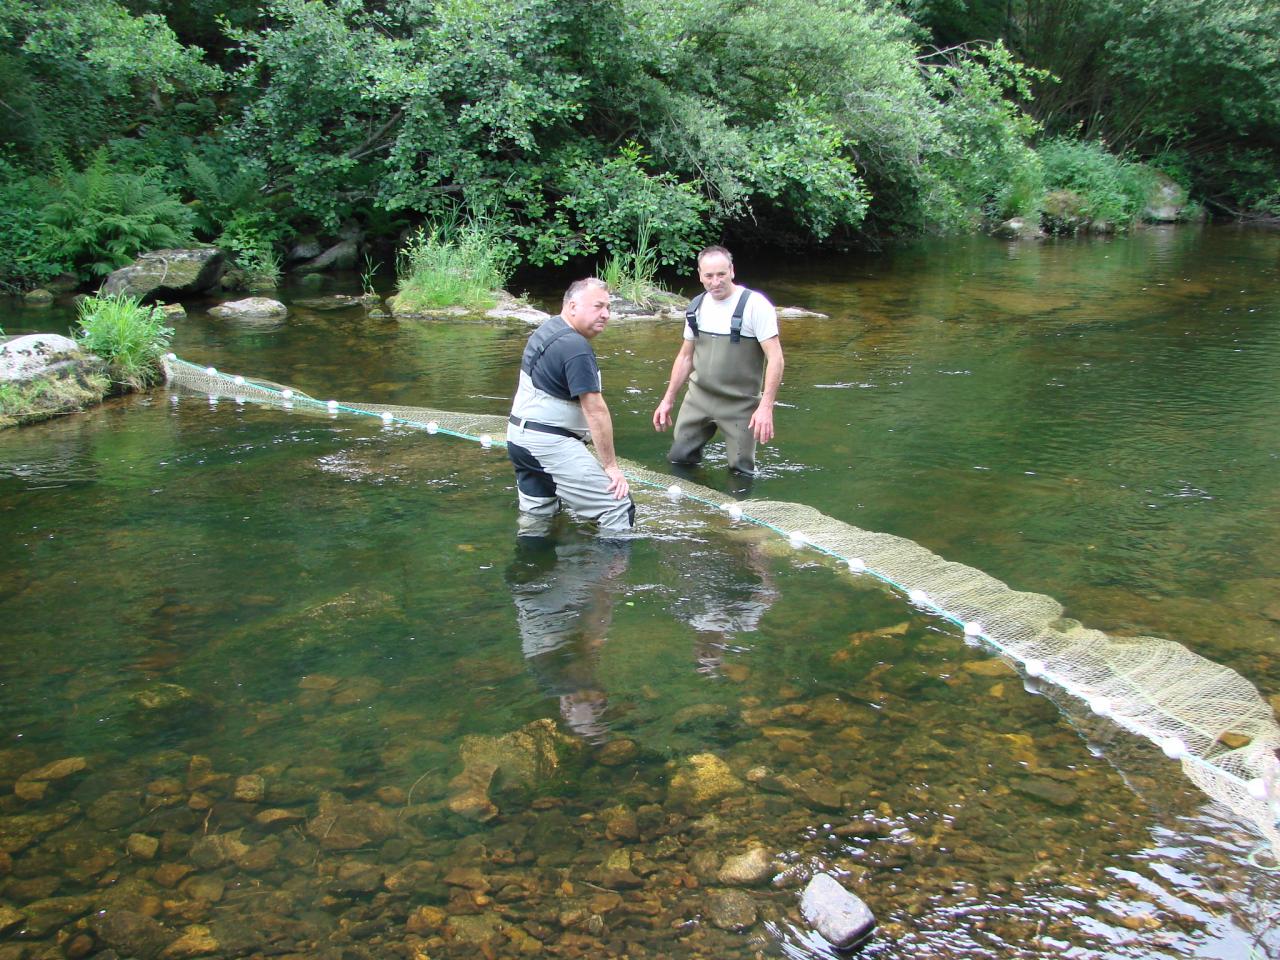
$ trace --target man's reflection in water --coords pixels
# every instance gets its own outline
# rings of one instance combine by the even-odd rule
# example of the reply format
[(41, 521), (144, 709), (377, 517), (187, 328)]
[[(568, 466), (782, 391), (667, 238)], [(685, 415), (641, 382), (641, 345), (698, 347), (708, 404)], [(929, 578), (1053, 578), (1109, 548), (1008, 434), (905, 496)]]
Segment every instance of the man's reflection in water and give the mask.
[(697, 672), (713, 677), (720, 675), (726, 652), (743, 652), (749, 648), (743, 636), (754, 632), (779, 595), (758, 539), (745, 539), (732, 541), (725, 550), (697, 550), (681, 555), (676, 562), (682, 575), (673, 612), (695, 631), (694, 654)]
[(559, 698), (560, 712), (569, 728), (591, 743), (606, 740), (608, 729), (604, 716), (608, 702), (596, 676), (599, 653), (610, 626), (617, 593), (626, 586), (622, 576), (629, 566), (631, 544), (629, 540), (594, 538), (567, 540), (519, 535), (515, 555), (506, 575), (516, 608), (523, 654), (533, 674), (548, 693)]

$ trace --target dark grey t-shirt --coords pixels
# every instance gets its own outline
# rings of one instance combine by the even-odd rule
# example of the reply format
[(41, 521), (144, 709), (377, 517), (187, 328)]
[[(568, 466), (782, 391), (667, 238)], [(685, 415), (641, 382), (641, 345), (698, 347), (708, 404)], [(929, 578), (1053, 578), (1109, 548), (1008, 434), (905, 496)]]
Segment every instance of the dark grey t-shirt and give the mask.
[(529, 339), (522, 357), (522, 371), (530, 376), (536, 388), (558, 399), (570, 401), (584, 393), (601, 391), (601, 379), (597, 360), (588, 340), (568, 325), (562, 317), (556, 316), (544, 322)]

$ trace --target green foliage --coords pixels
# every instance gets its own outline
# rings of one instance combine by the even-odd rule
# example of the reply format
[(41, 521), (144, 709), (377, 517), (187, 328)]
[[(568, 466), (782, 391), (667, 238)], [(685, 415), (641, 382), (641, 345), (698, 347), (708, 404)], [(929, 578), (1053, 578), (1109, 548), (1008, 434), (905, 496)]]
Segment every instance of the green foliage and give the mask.
[(132, 260), (140, 252), (149, 249), (178, 246), (191, 240), (192, 213), (174, 196), (169, 193), (152, 170), (139, 173), (112, 168), (105, 149), (98, 150), (84, 170), (76, 170), (61, 156), (54, 163), (55, 178), (50, 201), (41, 212), (40, 225), (46, 245), (61, 260), (72, 264), (83, 277), (104, 275)]
[(0, 80), (12, 140), (24, 149), (46, 158), (57, 151), (78, 157), (147, 117), (158, 118), (164, 111), (163, 97), (216, 88), (221, 74), (201, 62), (201, 51), (181, 45), (163, 18), (154, 14), (133, 15), (125, 5), (109, 0), (5, 0), (0, 5)]
[(579, 253), (607, 249), (617, 256), (624, 251), (638, 251), (634, 246), (642, 235), (645, 254), (659, 264), (684, 264), (700, 248), (709, 204), (691, 187), (670, 174), (651, 175), (644, 168), (650, 161), (636, 142), (626, 144), (617, 156), (599, 164), (584, 157), (566, 168), (561, 184), (565, 195), (560, 203), (578, 229), (577, 246)]
[(998, 219), (1037, 215), (1044, 185), (1040, 159), (1027, 141), (1037, 130), (1035, 122), (1019, 109), (1013, 97), (1029, 96), (1029, 83), (1037, 74), (1016, 62), (1001, 43), (957, 51), (923, 61), (931, 92), (942, 108), (938, 116), (939, 130), (924, 157), (922, 180), (928, 187), (921, 219), (925, 224), (946, 230), (973, 226), (982, 217)]
[(39, 227), (39, 216), (51, 197), (48, 184), (40, 178), (24, 174), (0, 157), (0, 288), (16, 292), (34, 287), (66, 271), (70, 265), (56, 256), (49, 248)]
[(397, 307), (400, 311), (415, 312), (439, 307), (461, 306), (473, 309), (486, 309), (495, 306), (494, 292), (502, 288), (509, 276), (515, 250), (496, 230), (493, 224), (473, 218), (467, 219), (455, 216), (438, 220), (428, 227), (419, 229), (399, 251), (397, 263), (398, 284)]
[(78, 340), (83, 349), (100, 357), (107, 363), (113, 381), (138, 390), (162, 379), (161, 359), (168, 347), (174, 330), (165, 326), (163, 311), (157, 306), (142, 306), (135, 297), (99, 295), (81, 299), (78, 310)]
[(1125, 228), (1141, 215), (1155, 183), (1153, 171), (1142, 164), (1128, 161), (1111, 153), (1099, 142), (1052, 139), (1043, 144), (1039, 151), (1043, 163), (1046, 188), (1052, 192), (1067, 193), (1076, 198), (1069, 211), (1048, 211), (1052, 213), (1065, 213), (1096, 223), (1108, 223), (1119, 229)]

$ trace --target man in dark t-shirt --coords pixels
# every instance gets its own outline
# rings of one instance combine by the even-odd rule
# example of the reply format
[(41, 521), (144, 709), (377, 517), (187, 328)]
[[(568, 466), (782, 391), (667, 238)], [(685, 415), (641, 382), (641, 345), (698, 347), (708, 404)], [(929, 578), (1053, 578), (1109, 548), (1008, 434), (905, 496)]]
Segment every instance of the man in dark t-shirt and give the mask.
[[(515, 469), (521, 518), (521, 534), (537, 535), (544, 532), (562, 503), (583, 518), (597, 521), (603, 534), (630, 530), (634, 523), (634, 504), (629, 495), (629, 486), (615, 458), (611, 417), (602, 395), (600, 371), (589, 341), (603, 331), (609, 318), (609, 290), (602, 281), (592, 278), (574, 282), (565, 295), (561, 315), (545, 321), (531, 337), (523, 353), (519, 383), (512, 405), (507, 434), (507, 451)], [(593, 457), (585, 445), (589, 438), (597, 454)]]

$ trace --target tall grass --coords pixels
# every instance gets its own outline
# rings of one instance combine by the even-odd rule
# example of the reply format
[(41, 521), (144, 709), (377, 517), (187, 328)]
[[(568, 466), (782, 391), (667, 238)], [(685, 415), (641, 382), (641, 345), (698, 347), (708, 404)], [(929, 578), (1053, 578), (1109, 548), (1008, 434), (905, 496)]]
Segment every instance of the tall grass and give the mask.
[(648, 218), (642, 218), (638, 224), (636, 245), (633, 250), (612, 255), (606, 260), (601, 273), (601, 278), (613, 293), (624, 299), (642, 306), (651, 305), (656, 288), (656, 277), (658, 266), (658, 254), (652, 243), (652, 227)]
[(1048, 192), (1071, 198), (1068, 213), (1095, 223), (1108, 222), (1121, 230), (1140, 217), (1155, 184), (1155, 176), (1150, 168), (1111, 153), (1099, 142), (1056, 139), (1042, 144), (1038, 151), (1044, 167), (1044, 184)]
[(83, 349), (100, 357), (107, 362), (112, 381), (138, 390), (162, 380), (161, 358), (169, 345), (173, 330), (164, 325), (164, 314), (158, 306), (142, 306), (137, 299), (122, 295), (99, 295), (83, 298), (78, 307), (78, 339)]
[(492, 308), (496, 302), (495, 292), (501, 290), (510, 275), (513, 262), (512, 245), (484, 219), (451, 217), (419, 229), (400, 250), (397, 259), (398, 307), (410, 311), (455, 306), (477, 309)]

